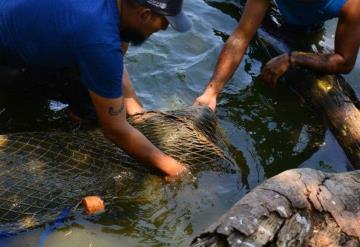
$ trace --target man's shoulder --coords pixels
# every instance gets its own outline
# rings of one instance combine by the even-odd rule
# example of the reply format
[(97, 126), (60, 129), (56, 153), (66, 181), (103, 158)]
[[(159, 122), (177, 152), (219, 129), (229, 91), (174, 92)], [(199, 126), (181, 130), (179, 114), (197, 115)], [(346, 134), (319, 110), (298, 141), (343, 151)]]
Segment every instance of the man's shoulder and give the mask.
[(78, 14), (78, 17), (83, 17), (81, 16), (88, 17), (94, 17), (98, 15), (106, 15), (107, 13), (107, 6), (109, 1), (107, 0), (96, 0), (98, 1), (90, 0), (83, 0), (79, 1), (65, 0), (61, 0), (63, 6), (68, 9), (68, 10), (77, 14)]
[[(115, 43), (117, 46), (120, 42), (119, 25), (118, 13), (116, 13), (117, 9), (113, 9), (116, 7), (108, 4), (112, 1), (106, 0), (101, 0), (97, 1), (91, 0), (82, 0), (80, 1), (70, 1), (77, 3), (72, 3), (71, 9), (73, 17), (76, 17), (73, 22), (73, 25), (71, 26), (72, 34), (76, 41), (77, 46), (87, 45), (106, 44), (110, 45)], [(89, 5), (85, 4), (89, 2)]]

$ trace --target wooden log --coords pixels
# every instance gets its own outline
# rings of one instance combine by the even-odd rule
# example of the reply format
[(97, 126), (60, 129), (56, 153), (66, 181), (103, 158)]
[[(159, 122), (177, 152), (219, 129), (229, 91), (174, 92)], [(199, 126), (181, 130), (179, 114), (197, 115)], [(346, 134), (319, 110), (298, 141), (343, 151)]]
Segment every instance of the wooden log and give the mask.
[(313, 169), (306, 168), (286, 171), (266, 181), (245, 196), (215, 223), (192, 241), (191, 247), (216, 246), (229, 246), (250, 247), (273, 246), (283, 247), (300, 246), (320, 247), (353, 246), (360, 246), (360, 171), (335, 174), (324, 173)]
[(316, 74), (313, 72), (301, 70), (297, 70), (287, 74), (287, 79), (290, 83), (289, 86), (313, 109), (327, 122), (330, 129), (343, 149), (353, 166), (358, 169), (360, 168), (360, 112), (354, 103), (358, 101), (351, 90), (351, 88), (341, 76)]
[[(350, 85), (345, 80), (341, 75), (328, 75), (314, 72), (306, 69), (297, 68), (287, 72), (284, 78), (290, 89), (296, 94), (310, 107), (325, 120), (337, 141), (344, 151), (350, 161), (355, 168), (360, 169), (360, 120), (359, 101)], [(281, 38), (277, 38), (260, 28), (258, 33), (259, 37), (278, 55), (289, 51), (290, 49)]]

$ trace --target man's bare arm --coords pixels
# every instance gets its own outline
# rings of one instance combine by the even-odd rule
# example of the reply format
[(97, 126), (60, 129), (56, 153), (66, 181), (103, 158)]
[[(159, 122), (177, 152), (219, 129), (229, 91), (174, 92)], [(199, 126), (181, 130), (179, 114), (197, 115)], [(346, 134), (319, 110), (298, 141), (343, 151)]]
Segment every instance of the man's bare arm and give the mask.
[(290, 59), (288, 54), (283, 54), (272, 59), (265, 65), (262, 73), (262, 77), (265, 82), (272, 87), (276, 86), (278, 78), (284, 74), (291, 66), (298, 66), (329, 74), (348, 73), (353, 69), (354, 64), (355, 64), (360, 43), (360, 2), (357, 0), (348, 0), (341, 10), (340, 16), (337, 27), (335, 38), (335, 52), (328, 54), (319, 54), (299, 52), (292, 52)]
[[(195, 103), (209, 105), (206, 98), (212, 98), (217, 96), (231, 77), (239, 65), (248, 46), (256, 31), (260, 25), (268, 9), (270, 4), (269, 0), (248, 0), (245, 7), (243, 14), (237, 27), (226, 42), (221, 52), (214, 72), (203, 95), (199, 97)], [(210, 108), (215, 108), (215, 104), (214, 106)]]
[(155, 147), (149, 140), (136, 129), (129, 124), (126, 119), (125, 103), (122, 97), (115, 99), (110, 99), (102, 97), (90, 91), (90, 96), (96, 109), (97, 115), (105, 136), (133, 157), (143, 164), (148, 164), (160, 170), (170, 177), (174, 177), (186, 171), (186, 168), (181, 164)]
[[(142, 105), (138, 97), (137, 96), (135, 91), (132, 85), (129, 74), (124, 64), (123, 75), (123, 80), (122, 78), (123, 88), (124, 100), (127, 114), (129, 115), (133, 115), (137, 113), (142, 113), (144, 110)], [(129, 47), (129, 43), (123, 42), (122, 44), (121, 51), (122, 49), (122, 54), (124, 57)]]
[(344, 73), (348, 73), (352, 70), (356, 60), (360, 44), (360, 1), (356, 0), (348, 0), (346, 4), (342, 8), (336, 31), (335, 40), (335, 52), (331, 54), (306, 54), (299, 52), (293, 52), (292, 57), (292, 64), (331, 74)]
[(133, 115), (137, 113), (141, 113), (144, 112), (143, 106), (138, 98), (134, 89), (127, 70), (125, 66), (124, 65), (123, 76), (123, 81), (122, 79), (123, 84), (123, 88), (124, 100), (126, 111), (128, 115)]

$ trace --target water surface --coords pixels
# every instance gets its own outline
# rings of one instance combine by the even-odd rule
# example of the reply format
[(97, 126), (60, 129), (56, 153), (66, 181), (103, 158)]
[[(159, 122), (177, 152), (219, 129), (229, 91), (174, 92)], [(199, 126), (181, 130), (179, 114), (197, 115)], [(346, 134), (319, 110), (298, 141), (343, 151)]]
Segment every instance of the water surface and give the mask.
[[(217, 113), (231, 144), (231, 150), (240, 168), (238, 173), (204, 172), (197, 174), (197, 181), (193, 183), (186, 181), (176, 185), (164, 183), (161, 178), (150, 176), (141, 183), (134, 182), (120, 197), (118, 206), (105, 214), (89, 218), (82, 216), (66, 221), (56, 230), (44, 239), (44, 246), (187, 246), (193, 237), (214, 221), (248, 191), (265, 179), (288, 169), (300, 167), (310, 167), (329, 172), (339, 172), (353, 169), (332, 135), (319, 118), (305, 107), (301, 106), (294, 96), (284, 87), (273, 90), (264, 86), (258, 76), (262, 67), (269, 57), (261, 42), (254, 39), (241, 64), (222, 94), (218, 104)], [(209, 79), (224, 41), (236, 25), (237, 8), (233, 5), (206, 2), (199, 0), (186, 1), (185, 8), (193, 22), (193, 30), (184, 34), (177, 33), (170, 29), (154, 35), (144, 46), (130, 49), (126, 59), (126, 63), (135, 87), (146, 109), (158, 109), (165, 110), (182, 108), (191, 105), (194, 100), (202, 91)], [(21, 98), (0, 94), (0, 133), (64, 128), (66, 122), (66, 105), (29, 97)], [(0, 239), (0, 246), (37, 246), (44, 232), (50, 226), (45, 226), (12, 237)], [(325, 35), (321, 42), (329, 46), (334, 46), (332, 42), (336, 20), (332, 20), (326, 23)], [(360, 87), (356, 80), (360, 77), (360, 65), (358, 60), (355, 70), (345, 77), (359, 94)]]

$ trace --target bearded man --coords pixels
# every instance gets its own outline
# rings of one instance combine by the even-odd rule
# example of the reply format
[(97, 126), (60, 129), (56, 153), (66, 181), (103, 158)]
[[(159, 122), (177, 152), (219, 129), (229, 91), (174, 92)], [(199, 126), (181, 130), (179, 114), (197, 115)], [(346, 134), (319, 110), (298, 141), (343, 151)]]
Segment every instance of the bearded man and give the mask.
[[(80, 118), (96, 118), (103, 130), (104, 135), (121, 148), (142, 163), (150, 165), (160, 170), (168, 176), (175, 177), (187, 171), (186, 167), (162, 152), (152, 144), (149, 140), (127, 122), (125, 113), (132, 114), (143, 111), (142, 107), (136, 96), (123, 64), (123, 56), (127, 48), (128, 42), (138, 45), (142, 44), (152, 33), (167, 29), (169, 22), (176, 31), (187, 31), (192, 26), (182, 10), (183, 0), (25, 0), (0, 0), (0, 90), (7, 91), (18, 91), (27, 92), (35, 95), (44, 93), (51, 97), (60, 98), (68, 103), (73, 116)], [(79, 80), (73, 80), (74, 74), (79, 76)]]

